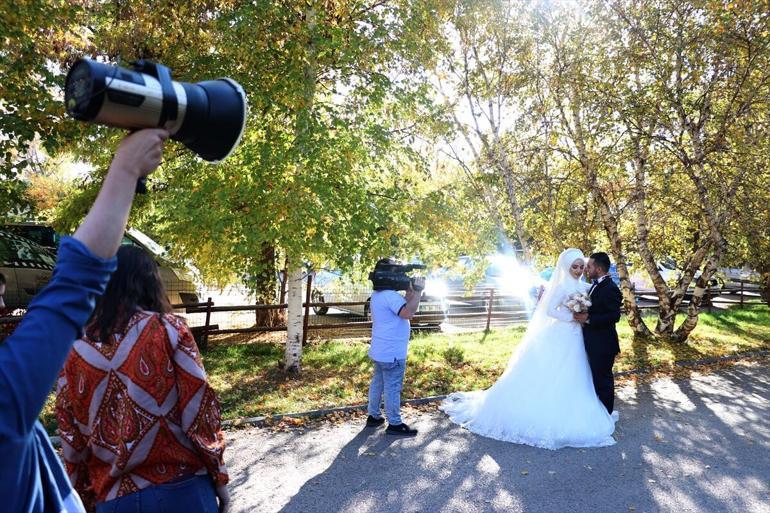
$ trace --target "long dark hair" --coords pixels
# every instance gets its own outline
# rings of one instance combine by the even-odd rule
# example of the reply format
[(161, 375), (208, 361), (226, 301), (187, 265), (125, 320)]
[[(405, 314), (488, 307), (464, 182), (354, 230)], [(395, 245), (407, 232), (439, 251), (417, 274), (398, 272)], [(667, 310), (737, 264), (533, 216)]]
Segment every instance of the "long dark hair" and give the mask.
[(124, 331), (131, 317), (139, 310), (144, 310), (161, 313), (170, 313), (172, 309), (159, 274), (158, 266), (150, 255), (139, 247), (124, 245), (117, 252), (117, 269), (112, 276), (104, 294), (98, 300), (87, 331), (90, 338), (97, 338), (103, 343), (107, 343), (113, 334)]

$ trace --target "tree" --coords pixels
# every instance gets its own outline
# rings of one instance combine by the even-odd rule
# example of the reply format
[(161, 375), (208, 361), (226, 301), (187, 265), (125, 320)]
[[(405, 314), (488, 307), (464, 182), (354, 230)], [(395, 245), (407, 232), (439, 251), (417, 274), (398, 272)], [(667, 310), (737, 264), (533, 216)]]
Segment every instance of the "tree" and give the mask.
[[(729, 248), (728, 233), (739, 211), (735, 202), (753, 171), (761, 168), (756, 143), (765, 129), (761, 121), (767, 111), (769, 38), (766, 3), (650, 0), (597, 3), (516, 5), (516, 21), (503, 14), (513, 3), (491, 4), (499, 10), (491, 22), (481, 14), (491, 9), (485, 3), (470, 15), (473, 39), (462, 33), (453, 50), (460, 71), (452, 87), (457, 98), (490, 100), (489, 107), (476, 108), (471, 100), (470, 128), (478, 116), (495, 133), (493, 113), (502, 105), (517, 105), (504, 134), (494, 152), (505, 154), (498, 161), (516, 162), (509, 174), (521, 212), (513, 218), (539, 250), (555, 254), (566, 244), (588, 248), (607, 245), (616, 262), (629, 322), (637, 335), (685, 341), (697, 323), (698, 312), (708, 284)], [(661, 304), (657, 324), (652, 331), (636, 306), (630, 269), (633, 263), (649, 275)], [(484, 151), (474, 151), (471, 164), (464, 163), (474, 184), (494, 211), (505, 192), (470, 172), (472, 164), (483, 170), (492, 162)], [(673, 256), (683, 267), (675, 283), (666, 283), (658, 268), (659, 260)], [(513, 47), (508, 41), (519, 41), (519, 52), (508, 52), (505, 66), (493, 67), (490, 58)], [(675, 327), (675, 317), (686, 296), (691, 297), (684, 323)], [(483, 143), (486, 130), (471, 130)], [(573, 230), (576, 225), (584, 228), (582, 237)], [(755, 241), (762, 235), (744, 233)], [(590, 204), (579, 191), (590, 193)], [(457, 151), (450, 156), (460, 162)], [(455, 115), (455, 125), (463, 125)]]
[[(444, 56), (436, 70), (438, 92), (454, 129), (449, 134), (447, 156), (455, 160), (478, 190), (478, 199), (503, 233), (508, 231), (500, 213), (500, 205), (493, 199), (494, 179), (501, 180), (512, 222), (511, 233), (520, 245), (527, 260), (531, 260), (530, 237), (526, 230), (520, 199), (519, 172), (510, 151), (511, 142), (505, 140), (517, 135), (517, 119), (523, 115), (517, 101), (524, 85), (518, 65), (522, 60), (519, 55), (528, 52), (530, 43), (517, 21), (517, 14), (523, 7), (521, 2), (458, 1), (447, 29), (448, 44), (444, 48)], [(464, 156), (464, 150), (470, 153), (470, 160)]]
[[(684, 342), (697, 324), (699, 307), (709, 283), (728, 249), (725, 231), (736, 211), (735, 196), (746, 180), (749, 167), (742, 164), (757, 135), (751, 126), (757, 115), (769, 107), (766, 101), (770, 77), (767, 71), (770, 54), (770, 20), (764, 2), (742, 2), (726, 5), (708, 1), (687, 3), (660, 1), (643, 3), (641, 7), (635, 3), (613, 2), (613, 9), (619, 20), (625, 23), (629, 39), (636, 43), (633, 51), (640, 60), (637, 70), (650, 78), (649, 85), (655, 101), (646, 103), (645, 120), (638, 116), (629, 128), (643, 145), (654, 143), (677, 160), (676, 165), (690, 181), (690, 196), (699, 208), (699, 233), (703, 234), (687, 259), (684, 271), (676, 286), (670, 291), (657, 271), (651, 252), (645, 249), (643, 236), (640, 252), (661, 300), (661, 312), (656, 330), (657, 334)], [(676, 312), (697, 270), (703, 265), (692, 294), (685, 321), (675, 330), (674, 323)], [(638, 180), (643, 180), (643, 151), (637, 159)], [(644, 196), (638, 195), (638, 210), (644, 218)], [(640, 231), (644, 233), (644, 220), (640, 219)]]
[(73, 22), (84, 13), (84, 5), (81, 1), (61, 2), (50, 0), (29, 1), (8, 3), (0, 10), (0, 40), (4, 41), (0, 53), (0, 124), (0, 217), (26, 209), (30, 206), (24, 194), (26, 188), (22, 176), (28, 168), (36, 164), (35, 145), (41, 143), (51, 154), (64, 142), (73, 137), (73, 131), (65, 129), (60, 125), (64, 107), (55, 98), (63, 78), (54, 63), (70, 62), (75, 54), (89, 47), (88, 42)]
[[(197, 2), (152, 17), (141, 13), (142, 5), (104, 6), (95, 24), (93, 38), (109, 57), (151, 57), (170, 65), (179, 80), (195, 80), (224, 74), (237, 80), (248, 92), (251, 113), (241, 147), (230, 159), (216, 167), (201, 163), (185, 152), (171, 152), (163, 168), (155, 176), (153, 191), (133, 220), (172, 245), (177, 256), (191, 257), (207, 276), (251, 276), (254, 285), (276, 270), (264, 255), (282, 255), (288, 270), (289, 331), (285, 367), (295, 372), (300, 369), (300, 324), (302, 292), (300, 277), (308, 264), (349, 268), (357, 261), (368, 261), (391, 250), (391, 233), (417, 199), (404, 182), (424, 180), (425, 161), (407, 145), (417, 123), (430, 109), (420, 77), (422, 63), (430, 58), (430, 49), (441, 15), (434, 3), (401, 0), (388, 2)], [(79, 146), (80, 153), (99, 163), (107, 156), (99, 147)], [(82, 202), (73, 198), (62, 217), (77, 217)], [(192, 26), (200, 36), (188, 42), (184, 36)]]

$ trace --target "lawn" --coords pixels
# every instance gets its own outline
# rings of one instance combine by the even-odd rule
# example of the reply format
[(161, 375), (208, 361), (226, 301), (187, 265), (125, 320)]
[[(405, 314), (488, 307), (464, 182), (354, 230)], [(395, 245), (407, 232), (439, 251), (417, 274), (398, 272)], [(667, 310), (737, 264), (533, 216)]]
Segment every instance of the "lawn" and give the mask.
[[(279, 363), (283, 355), (283, 346), (255, 343), (214, 345), (205, 355), (204, 361), (211, 382), (222, 401), (225, 418), (232, 418), (300, 411), (342, 405), (359, 404), (366, 401), (371, 366), (367, 357), (368, 343), (360, 340), (328, 340), (309, 344), (303, 355), (303, 373), (301, 379), (290, 379), (280, 370)], [(485, 333), (415, 335), (410, 345), (403, 398), (413, 398), (445, 394), (452, 391), (485, 388), (492, 384), (504, 369), (512, 352), (524, 334), (524, 326), (514, 326)], [(674, 362), (727, 355), (770, 348), (770, 310), (766, 307), (756, 307), (751, 309), (702, 314), (697, 328), (686, 345), (662, 343), (654, 344), (634, 341), (631, 330), (624, 321), (620, 323), (621, 353), (616, 361), (615, 370), (620, 371), (642, 368), (671, 368)]]
[[(279, 368), (284, 346), (276, 343), (248, 341), (239, 343), (218, 343), (214, 340), (204, 356), (204, 362), (211, 383), (219, 395), (225, 419), (256, 416), (362, 403), (366, 401), (371, 366), (367, 356), (368, 344), (360, 340), (323, 340), (310, 343), (304, 349), (302, 377), (297, 379), (288, 376)], [(446, 394), (452, 391), (487, 388), (504, 369), (511, 354), (524, 333), (524, 325), (494, 330), (490, 333), (436, 334), (415, 335), (410, 344), (404, 392), (404, 399)], [(645, 343), (634, 340), (630, 329), (624, 321), (618, 325), (621, 342), (621, 353), (616, 361), (615, 371), (643, 368), (667, 369), (672, 367), (674, 362), (727, 355), (770, 348), (770, 310), (765, 306), (700, 315), (699, 325), (686, 345), (663, 343)], [(42, 414), (44, 422), (50, 430), (54, 422), (51, 414), (52, 400)]]

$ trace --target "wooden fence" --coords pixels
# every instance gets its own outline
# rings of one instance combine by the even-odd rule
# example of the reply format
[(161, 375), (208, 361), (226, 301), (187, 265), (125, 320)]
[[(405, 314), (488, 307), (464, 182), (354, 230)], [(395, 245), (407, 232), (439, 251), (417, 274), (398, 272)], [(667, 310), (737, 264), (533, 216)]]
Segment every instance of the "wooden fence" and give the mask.
[[(514, 323), (524, 321), (528, 318), (528, 312), (522, 301), (517, 307), (514, 300), (494, 289), (478, 289), (471, 296), (457, 295), (447, 296), (444, 300), (451, 305), (463, 304), (461, 308), (450, 308), (448, 314), (440, 311), (419, 313), (411, 320), (415, 329), (435, 327), (442, 322), (453, 323), (460, 321), (469, 321), (489, 332), (493, 321)], [(288, 307), (287, 303), (250, 305), (226, 305), (218, 306), (209, 297), (207, 302), (178, 304), (172, 306), (177, 310), (183, 310), (187, 314), (205, 314), (202, 325), (190, 327), (201, 349), (206, 349), (210, 335), (222, 334), (255, 333), (287, 331), (287, 326), (255, 326), (231, 328), (220, 328), (219, 324), (212, 322), (212, 315), (217, 313), (254, 312), (261, 310), (284, 310)], [(370, 329), (372, 324), (370, 319), (343, 322), (311, 323), (311, 318), (320, 319), (318, 315), (310, 316), (310, 308), (335, 308), (365, 307), (368, 301), (336, 302), (311, 302), (311, 283), (309, 279), (306, 298), (302, 305), (304, 309), (303, 329), (303, 345), (306, 341), (308, 333), (313, 330), (344, 329)], [(748, 305), (768, 304), (761, 297), (757, 288), (751, 282), (745, 280), (734, 282), (722, 288), (717, 296), (708, 291), (702, 308), (709, 310), (722, 306), (735, 306), (742, 308)], [(638, 291), (637, 298), (641, 309), (656, 309), (654, 291)], [(0, 317), (0, 335), (5, 325), (18, 323), (23, 316)], [(688, 307), (685, 300), (682, 307)]]

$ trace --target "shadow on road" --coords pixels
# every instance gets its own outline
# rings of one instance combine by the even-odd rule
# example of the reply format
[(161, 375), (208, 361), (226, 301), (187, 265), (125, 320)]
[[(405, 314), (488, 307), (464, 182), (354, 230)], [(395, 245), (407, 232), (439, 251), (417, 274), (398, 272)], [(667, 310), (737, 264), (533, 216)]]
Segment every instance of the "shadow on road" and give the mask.
[[(304, 477), (299, 490), (273, 509), (258, 509), (283, 513), (340, 512), (486, 512), (490, 511), (573, 512), (675, 511), (680, 512), (767, 512), (770, 498), (768, 451), (770, 447), (770, 373), (766, 368), (735, 367), (711, 376), (697, 376), (688, 381), (663, 380), (624, 389), (619, 404), (621, 419), (616, 432), (617, 446), (598, 449), (566, 449), (550, 451), (496, 441), (474, 435), (448, 422), (440, 413), (425, 415), (414, 420), (421, 433), (416, 439), (400, 439), (384, 435), (384, 430), (360, 430), (335, 454), (331, 454), (324, 470)], [(253, 479), (259, 479), (259, 463), (234, 476), (233, 483), (236, 488), (248, 486)], [(293, 451), (291, 436), (286, 443), (262, 454), (262, 465), (280, 460), (280, 451)], [(299, 460), (322, 457), (323, 447), (310, 448), (308, 454), (293, 455)], [(290, 471), (304, 473), (301, 465)]]

